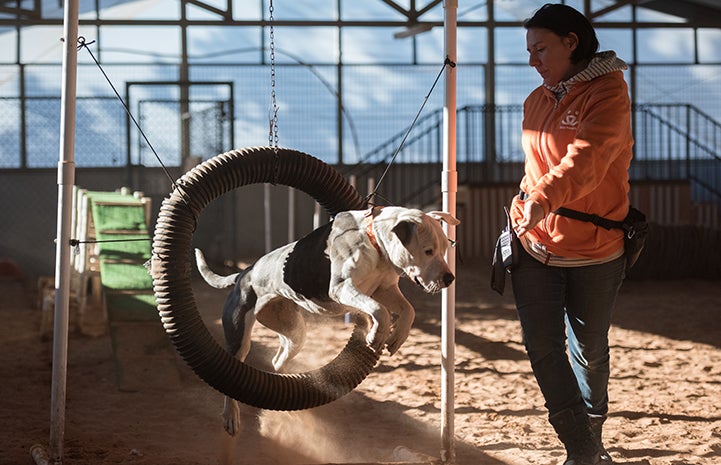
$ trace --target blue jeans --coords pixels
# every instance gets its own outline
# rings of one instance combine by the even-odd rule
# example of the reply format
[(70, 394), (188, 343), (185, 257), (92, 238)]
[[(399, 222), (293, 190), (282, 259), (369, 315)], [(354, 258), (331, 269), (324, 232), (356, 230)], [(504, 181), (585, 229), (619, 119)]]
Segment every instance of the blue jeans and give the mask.
[[(624, 278), (625, 256), (604, 264), (576, 267), (555, 267), (542, 264), (519, 247), (520, 261), (511, 273), (512, 285), (526, 349), (533, 371), (546, 402), (549, 416), (568, 408), (579, 414), (583, 412), (593, 415), (605, 415), (608, 410), (609, 351), (608, 336), (612, 311), (618, 291)], [(566, 350), (566, 328), (568, 332), (568, 356)]]

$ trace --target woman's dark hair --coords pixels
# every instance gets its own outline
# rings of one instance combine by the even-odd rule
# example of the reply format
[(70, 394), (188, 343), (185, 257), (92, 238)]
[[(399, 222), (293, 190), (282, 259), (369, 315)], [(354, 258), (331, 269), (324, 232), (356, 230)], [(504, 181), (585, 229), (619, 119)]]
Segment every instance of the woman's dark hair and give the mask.
[(531, 18), (525, 20), (523, 24), (524, 28), (542, 28), (550, 30), (559, 36), (566, 37), (571, 33), (575, 33), (579, 41), (578, 47), (574, 50), (571, 56), (571, 61), (575, 64), (582, 60), (591, 58), (597, 51), (599, 47), (599, 43), (594, 29), (590, 22), (583, 14), (569, 6), (561, 4), (552, 4), (548, 3), (537, 10)]

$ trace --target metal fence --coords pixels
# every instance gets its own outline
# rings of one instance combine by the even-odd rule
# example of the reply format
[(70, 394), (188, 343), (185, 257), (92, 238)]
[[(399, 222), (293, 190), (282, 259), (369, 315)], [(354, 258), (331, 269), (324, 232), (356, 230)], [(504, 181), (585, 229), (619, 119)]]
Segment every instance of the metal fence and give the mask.
[[(375, 147), (389, 140), (396, 132), (408, 126), (428, 95), (425, 113), (443, 106), (442, 83), (428, 96), (429, 91), (442, 65), (307, 65), (277, 64), (275, 89), (278, 101), (279, 144), (312, 154), (329, 163), (354, 164)], [(253, 64), (196, 64), (189, 68), (189, 82), (179, 82), (179, 66), (162, 64), (147, 66), (135, 64), (111, 64), (102, 67), (138, 120), (141, 105), (148, 101), (182, 101), (181, 88), (186, 87), (189, 102), (232, 101), (232, 140), (223, 142), (238, 147), (268, 145), (270, 91), (269, 72), (266, 66)], [(0, 76), (22, 76), (16, 83), (10, 78), (0, 89), (0, 168), (46, 168), (55, 166), (59, 141), (60, 66), (38, 65), (0, 65)], [(78, 67), (76, 134), (75, 150), (77, 167), (123, 166), (140, 160), (139, 150), (144, 150), (136, 129), (128, 126), (123, 105), (114, 95), (113, 90), (95, 65), (81, 62)], [(169, 165), (179, 164), (178, 143), (165, 142), (175, 129), (166, 131), (155, 128), (164, 124), (174, 124), (185, 115), (158, 107), (144, 117), (142, 126), (148, 128), (150, 143), (162, 147)], [(477, 103), (484, 86), (484, 65), (458, 65), (458, 81), (459, 105)], [(231, 91), (226, 86), (195, 86), (195, 83), (231, 83)], [(206, 159), (218, 153), (210, 152), (201, 155)], [(198, 134), (191, 134), (191, 141), (196, 140)], [(151, 86), (154, 81), (166, 84)]]
[[(312, 154), (329, 163), (354, 165), (382, 146), (392, 149), (427, 98), (421, 117), (426, 117), (443, 106), (442, 81), (430, 95), (430, 89), (442, 65), (320, 65), (278, 64), (275, 88), (278, 104), (279, 144)], [(193, 130), (189, 138), (193, 147), (185, 155), (214, 156), (217, 149), (268, 144), (271, 83), (267, 66), (255, 64), (194, 64), (189, 67), (189, 80), (181, 83), (178, 64), (103, 64), (103, 70), (122, 95), (131, 112), (143, 120), (141, 126), (148, 129), (150, 142), (161, 147), (169, 165), (180, 165), (181, 149), (179, 140), (183, 108), (170, 102), (230, 102), (219, 112), (231, 117), (221, 125), (225, 134), (216, 137), (221, 143), (197, 141), (214, 130)], [(0, 65), (0, 74), (4, 79), (0, 88), (0, 169), (55, 167), (59, 142), (60, 66), (47, 64), (21, 65)], [(721, 121), (721, 65), (671, 66), (636, 66), (626, 73), (628, 82), (637, 82), (631, 89), (637, 107), (655, 106), (638, 120), (637, 144), (660, 138), (644, 129), (651, 118), (679, 121), (674, 130), (684, 131), (689, 126), (701, 127), (700, 121), (684, 121), (684, 104), (697, 110), (690, 117), (715, 122)], [(150, 159), (141, 152), (147, 149), (135, 128), (130, 127), (121, 102), (114, 97), (113, 89), (93, 63), (80, 63), (78, 69), (75, 159), (79, 167), (118, 167)], [(467, 121), (459, 121), (458, 131), (474, 131), (475, 137), (459, 137), (459, 151), (499, 161), (517, 161), (519, 135), (515, 121), (503, 121), (504, 116), (515, 120), (523, 98), (538, 84), (538, 76), (529, 66), (496, 65), (496, 125), (481, 128), (469, 110)], [(457, 65), (457, 107), (470, 108), (485, 105), (485, 65)], [(709, 138), (699, 135), (698, 143), (718, 153), (719, 137), (712, 132)], [(658, 155), (676, 148), (665, 143)], [(150, 101), (167, 103), (149, 110)], [(205, 123), (213, 117), (200, 117), (193, 120)], [(415, 128), (410, 140), (419, 133)]]
[[(427, 96), (427, 103), (397, 158), (398, 167), (391, 170), (379, 193), (392, 203), (427, 206), (439, 200), (443, 91), (440, 85), (429, 96), (429, 91), (442, 65), (281, 65), (276, 65), (280, 144), (308, 153), (334, 165), (346, 175), (355, 174), (359, 190), (365, 193), (369, 178), (378, 180)], [(111, 64), (103, 67), (174, 176), (180, 176), (185, 168), (181, 155), (180, 129), (190, 114), (188, 154), (206, 159), (228, 149), (268, 144), (270, 87), (267, 67), (254, 64), (191, 65), (189, 82), (180, 82), (178, 65)], [(3, 214), (0, 220), (0, 256), (19, 256), (27, 269), (45, 271), (52, 260), (56, 210), (56, 174), (60, 128), (60, 65), (0, 65), (0, 197)], [(721, 80), (714, 78), (721, 66), (634, 66), (635, 75), (636, 109), (634, 119), (636, 160), (631, 172), (633, 179), (693, 179), (692, 196), (705, 202), (717, 201), (721, 178), (720, 163)], [(156, 209), (171, 186), (159, 171), (155, 160), (97, 67), (90, 63), (79, 64), (75, 141), (76, 182), (80, 187), (108, 191), (125, 186), (151, 196)], [(524, 65), (498, 65), (494, 106), (485, 103), (484, 65), (457, 65), (458, 89), (457, 147), (459, 182), (517, 182), (523, 170), (520, 137), (522, 99), (539, 83), (535, 71)], [(238, 215), (263, 223), (258, 208), (259, 196), (229, 199), (228, 209), (249, 208)], [(233, 234), (215, 225), (208, 234), (216, 244), (226, 243)], [(244, 244), (261, 235), (262, 227), (247, 225), (249, 236), (237, 239)], [(232, 216), (219, 212), (219, 221)]]

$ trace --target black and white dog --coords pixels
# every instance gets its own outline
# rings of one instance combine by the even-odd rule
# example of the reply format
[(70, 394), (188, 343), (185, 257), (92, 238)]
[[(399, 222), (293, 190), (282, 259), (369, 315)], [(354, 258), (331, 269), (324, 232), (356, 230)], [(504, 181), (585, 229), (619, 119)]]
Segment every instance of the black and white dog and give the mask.
[[(347, 211), (338, 214), (330, 223), (317, 229), (302, 239), (272, 251), (241, 272), (228, 276), (220, 276), (210, 270), (200, 250), (195, 249), (198, 270), (209, 285), (218, 288), (235, 287), (224, 303), (222, 318), (227, 351), (244, 361), (251, 346), (251, 331), (256, 320), (279, 335), (279, 348), (272, 361), (275, 370), (280, 371), (288, 361), (298, 354), (305, 341), (306, 329), (301, 310), (316, 314), (332, 316), (348, 313), (365, 314), (370, 320), (366, 341), (370, 347), (379, 352), (385, 348), (393, 355), (408, 337), (416, 312), (399, 290), (399, 278), (404, 275), (419, 285), (428, 293), (436, 293), (451, 284), (455, 278), (444, 258), (449, 242), (441, 226), (441, 220), (455, 226), (459, 221), (446, 212), (428, 212), (400, 207), (375, 207), (368, 210)], [(225, 430), (233, 436), (239, 428), (239, 408), (235, 400), (226, 396), (223, 413)]]

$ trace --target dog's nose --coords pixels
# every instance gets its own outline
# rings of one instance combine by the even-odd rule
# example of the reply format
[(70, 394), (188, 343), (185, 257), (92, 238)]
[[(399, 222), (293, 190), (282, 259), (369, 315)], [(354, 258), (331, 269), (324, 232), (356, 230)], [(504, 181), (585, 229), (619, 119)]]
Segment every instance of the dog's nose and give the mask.
[(444, 273), (443, 278), (443, 282), (446, 287), (447, 287), (453, 282), (455, 278), (453, 274), (451, 273)]

